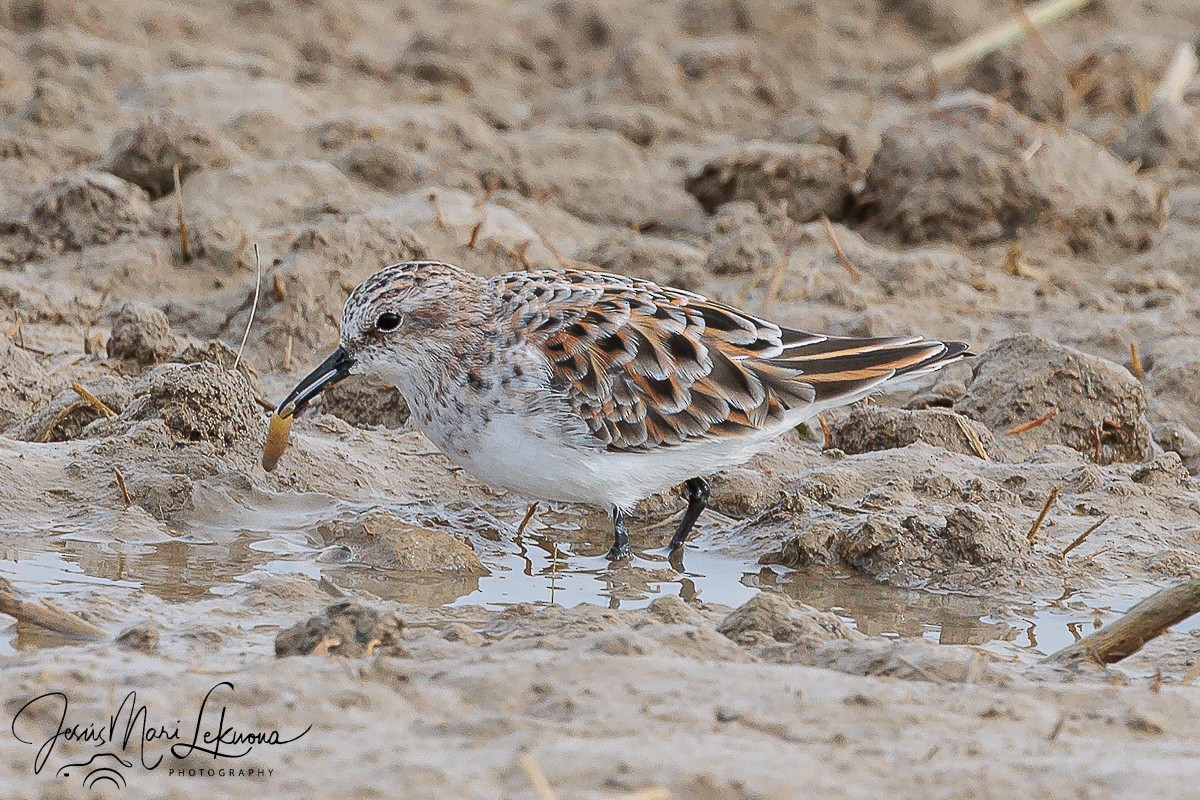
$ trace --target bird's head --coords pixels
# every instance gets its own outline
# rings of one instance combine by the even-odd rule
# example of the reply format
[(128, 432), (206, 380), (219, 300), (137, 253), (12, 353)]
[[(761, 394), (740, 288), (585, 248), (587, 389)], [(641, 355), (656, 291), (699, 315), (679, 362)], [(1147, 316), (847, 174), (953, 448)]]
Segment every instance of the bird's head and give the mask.
[(353, 290), (345, 304), (340, 324), (339, 346), (281, 402), (279, 414), (286, 417), (302, 409), (322, 391), (352, 374), (369, 374), (403, 388), (421, 376), (442, 370), (456, 354), (456, 347), (470, 331), (479, 307), (479, 278), (452, 265), (439, 262), (421, 261), (395, 264), (378, 271)]

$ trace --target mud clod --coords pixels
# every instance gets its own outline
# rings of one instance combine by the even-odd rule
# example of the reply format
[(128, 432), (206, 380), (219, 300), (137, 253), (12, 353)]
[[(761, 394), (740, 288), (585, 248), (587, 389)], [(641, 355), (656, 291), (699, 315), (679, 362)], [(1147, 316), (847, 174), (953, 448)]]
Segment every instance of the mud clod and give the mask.
[(409, 410), (403, 397), (397, 388), (387, 383), (358, 376), (353, 376), (325, 391), (322, 396), (321, 407), (323, 412), (336, 416), (357, 427), (374, 427), (401, 428), (408, 422)]
[(1072, 252), (1084, 253), (1106, 245), (1135, 250), (1148, 246), (1159, 220), (1155, 186), (1133, 176), (1120, 160), (1079, 134), (1039, 124), (1005, 104), (976, 93), (962, 93), (932, 116), (923, 114), (885, 131), (867, 174), (860, 206), (864, 217), (877, 229), (896, 233), (906, 243), (941, 239), (969, 245), (998, 240), (1031, 230), (1051, 232)]
[(958, 507), (946, 517), (945, 538), (953, 553), (972, 564), (980, 566), (1013, 564), (1018, 562), (1030, 550), (1030, 544), (1024, 533), (1017, 530), (1004, 518), (984, 511), (971, 503)]
[(1025, 458), (1044, 445), (1059, 444), (1076, 450), (1101, 463), (1145, 461), (1153, 453), (1144, 388), (1126, 369), (1112, 362), (1035, 336), (1016, 336), (997, 343), (979, 358), (966, 396), (954, 408), (994, 430), (1006, 430), (1033, 419), (1052, 407), (1059, 409), (1058, 415), (1041, 425), (1004, 439), (1003, 445), (1014, 458)]
[(0, 430), (25, 417), (46, 402), (50, 393), (45, 383), (45, 372), (36, 356), (23, 350), (6, 337), (0, 336)]
[(740, 645), (751, 647), (776, 644), (782, 644), (811, 656), (822, 644), (837, 640), (858, 640), (864, 638), (862, 634), (846, 626), (837, 616), (794, 601), (782, 594), (763, 591), (732, 612), (717, 626), (717, 631)]
[(848, 454), (854, 454), (905, 447), (920, 441), (966, 455), (978, 455), (963, 429), (962, 424), (970, 425), (988, 455), (996, 449), (994, 436), (986, 427), (951, 411), (940, 409), (907, 410), (866, 405), (855, 406), (848, 418), (831, 426), (830, 445)]
[(378, 648), (386, 648), (391, 655), (399, 654), (398, 648), (403, 622), (395, 615), (387, 614), (365, 606), (346, 601), (330, 605), (320, 614), (281, 632), (275, 640), (275, 654), (277, 658), (298, 655), (317, 655), (330, 654), (351, 657), (370, 656)]
[(685, 187), (711, 215), (722, 204), (738, 200), (753, 201), (763, 210), (786, 203), (788, 216), (799, 222), (813, 221), (823, 214), (834, 220), (843, 218), (850, 199), (852, 178), (850, 166), (842, 154), (832, 148), (821, 145), (793, 144), (759, 141), (742, 145), (713, 157), (689, 174), (685, 181)]
[(115, 638), (116, 643), (124, 648), (149, 654), (158, 651), (160, 642), (160, 631), (158, 625), (152, 621), (145, 621), (131, 626), (118, 634)]
[(1002, 97), (1019, 112), (1037, 121), (1052, 123), (1063, 119), (1066, 108), (1065, 99), (1066, 81), (1062, 76), (1049, 69), (1031, 47), (1003, 49), (988, 54), (978, 61), (967, 74), (965, 81), (967, 85), (985, 94)]
[[(72, 441), (85, 436), (84, 430), (93, 423), (106, 417), (103, 412), (84, 400), (71, 388), (62, 391), (36, 412), (10, 429), (8, 434), (17, 439), (33, 442), (51, 442)], [(133, 396), (128, 380), (119, 376), (103, 375), (87, 381), (85, 388), (114, 412), (119, 413), (129, 404)]]
[[(751, 205), (743, 203), (732, 203), (721, 207), (714, 218), (713, 229), (719, 232), (714, 236), (705, 264), (706, 270), (719, 275), (742, 274), (765, 274), (778, 268), (783, 255), (773, 238), (771, 232)], [(751, 214), (746, 213), (746, 205), (751, 210)]]
[(225, 167), (242, 159), (235, 145), (206, 127), (192, 120), (168, 112), (155, 114), (140, 124), (117, 134), (101, 164), (102, 169), (145, 190), (152, 200), (174, 192), (174, 167), (178, 164), (181, 181), (203, 168)]
[(1131, 478), (1134, 482), (1152, 486), (1181, 486), (1190, 479), (1190, 474), (1178, 453), (1174, 452), (1167, 452), (1157, 457), (1152, 461), (1140, 467), (1131, 474)]
[(166, 314), (157, 308), (141, 302), (129, 302), (118, 309), (113, 316), (111, 335), (107, 343), (107, 353), (109, 358), (130, 362), (135, 365), (150, 366), (166, 361), (174, 354), (178, 345)]
[(885, 574), (906, 561), (912, 560), (919, 555), (914, 547), (908, 532), (886, 514), (872, 514), (856, 526), (840, 543), (839, 556), (843, 562), (867, 574), (877, 575)]
[(415, 188), (425, 179), (428, 172), (428, 164), (418, 155), (385, 141), (368, 141), (348, 147), (341, 155), (339, 165), (349, 176), (357, 178), (374, 187), (389, 192), (400, 192)]
[(702, 250), (687, 244), (659, 237), (642, 235), (631, 231), (620, 231), (604, 237), (592, 246), (576, 253), (576, 259), (606, 270), (654, 280), (661, 280), (684, 289), (694, 288), (703, 282), (703, 267), (705, 256)]
[(1113, 151), (1126, 161), (1134, 162), (1147, 169), (1162, 167), (1200, 169), (1200, 131), (1197, 127), (1198, 120), (1195, 112), (1183, 104), (1164, 100), (1154, 102), (1148, 110), (1131, 121), (1124, 133), (1112, 146)]
[(386, 512), (376, 512), (355, 523), (333, 523), (319, 528), (318, 533), (330, 543), (348, 547), (354, 554), (355, 558), (388, 570), (456, 577), (478, 577), (490, 574), (470, 547), (447, 533), (411, 525)]
[(107, 172), (82, 172), (55, 179), (34, 195), (23, 220), (23, 227), (35, 245), (48, 247), (54, 250), (79, 250), (87, 246), (111, 243), (122, 235), (134, 233), (143, 228), (152, 213), (146, 194), (142, 189)]
[(1168, 422), (1154, 426), (1153, 435), (1155, 442), (1168, 451), (1173, 452), (1179, 455), (1184, 466), (1194, 475), (1200, 474), (1200, 438), (1190, 429), (1180, 423)]
[(134, 421), (161, 419), (170, 433), (187, 442), (207, 441), (228, 446), (244, 439), (259, 428), (259, 408), (255, 402), (249, 383), (243, 375), (221, 369), (214, 364), (204, 362), (193, 364), (164, 364), (155, 368), (141, 379), (134, 389), (135, 398), (120, 416), (121, 420)]

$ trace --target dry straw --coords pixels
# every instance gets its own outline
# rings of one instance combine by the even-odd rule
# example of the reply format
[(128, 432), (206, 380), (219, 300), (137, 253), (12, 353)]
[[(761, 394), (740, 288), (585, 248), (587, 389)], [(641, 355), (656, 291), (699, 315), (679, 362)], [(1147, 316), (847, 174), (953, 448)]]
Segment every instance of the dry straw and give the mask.
[(255, 290), (248, 320), (235, 360), (233, 367), (233, 372), (238, 369), (250, 332), (255, 317), (261, 290), (261, 282), (262, 274), (259, 250), (257, 242), (253, 246), (256, 268), (256, 279)]

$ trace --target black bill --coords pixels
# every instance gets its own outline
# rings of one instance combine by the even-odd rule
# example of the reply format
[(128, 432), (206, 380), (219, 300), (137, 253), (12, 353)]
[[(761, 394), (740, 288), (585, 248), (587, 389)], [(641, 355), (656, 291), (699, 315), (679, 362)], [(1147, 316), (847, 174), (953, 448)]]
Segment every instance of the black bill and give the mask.
[(281, 417), (290, 417), (302, 411), (320, 392), (347, 377), (355, 363), (354, 359), (345, 349), (338, 347), (330, 356), (301, 381), (283, 401), (276, 412)]

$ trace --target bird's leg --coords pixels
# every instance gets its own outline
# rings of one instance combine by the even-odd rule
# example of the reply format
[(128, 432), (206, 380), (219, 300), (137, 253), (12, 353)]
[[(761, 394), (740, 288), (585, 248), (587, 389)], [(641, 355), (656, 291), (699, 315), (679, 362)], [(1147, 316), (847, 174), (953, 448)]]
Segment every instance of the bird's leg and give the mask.
[(606, 556), (608, 560), (613, 561), (630, 557), (632, 553), (623, 513), (619, 508), (614, 508), (612, 514), (614, 526), (614, 543)]
[(678, 529), (670, 541), (669, 549), (673, 551), (681, 548), (691, 532), (696, 522), (707, 506), (710, 495), (709, 484), (702, 478), (697, 477), (689, 480), (686, 483), (688, 506)]

